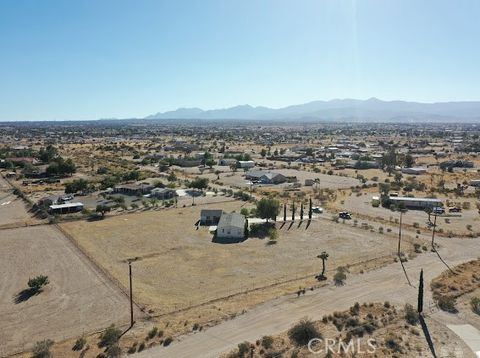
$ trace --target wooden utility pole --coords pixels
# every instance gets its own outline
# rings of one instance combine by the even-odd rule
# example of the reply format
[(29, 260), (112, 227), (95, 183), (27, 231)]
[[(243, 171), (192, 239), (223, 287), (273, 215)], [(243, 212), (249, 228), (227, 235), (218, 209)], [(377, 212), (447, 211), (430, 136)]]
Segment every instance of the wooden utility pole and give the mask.
[(398, 244), (397, 255), (400, 256), (401, 242), (401, 238), (402, 222), (403, 211), (400, 211), (400, 215), (399, 230)]
[(132, 270), (131, 261), (128, 261), (129, 265), (129, 284), (130, 302), (130, 325), (132, 328), (134, 324), (133, 305), (132, 284)]
[(432, 248), (432, 251), (435, 251), (434, 240), (436, 227), (436, 223), (437, 215), (434, 215), (434, 220), (432, 234), (432, 240), (431, 244)]

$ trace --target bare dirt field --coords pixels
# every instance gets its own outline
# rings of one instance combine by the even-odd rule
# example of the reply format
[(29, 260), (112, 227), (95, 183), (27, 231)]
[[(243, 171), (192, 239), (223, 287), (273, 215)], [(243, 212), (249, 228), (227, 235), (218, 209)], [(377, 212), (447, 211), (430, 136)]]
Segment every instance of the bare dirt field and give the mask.
[(15, 195), (14, 196), (13, 191), (9, 184), (0, 175), (0, 226), (10, 224), (23, 222), (30, 221), (31, 217), (27, 210), (25, 203)]
[(196, 231), (195, 222), (200, 218), (200, 210), (204, 208), (221, 208), (226, 211), (239, 211), (245, 202), (228, 202), (208, 205), (126, 215), (93, 222), (71, 222), (62, 224), (62, 228), (72, 235), (89, 254), (123, 284), (127, 286), (127, 259), (132, 258), (138, 259), (134, 264), (134, 297), (157, 315), (274, 283), (318, 273), (321, 269), (321, 260), (315, 257), (325, 249), (330, 255), (327, 265), (329, 274), (333, 274), (334, 268), (379, 257), (392, 256), (397, 248), (395, 235), (383, 235), (322, 219), (312, 222), (307, 229), (307, 222), (282, 225), (278, 222), (279, 234), (278, 244), (267, 245), (265, 240), (254, 238), (235, 244), (221, 244), (212, 242), (212, 236), (204, 226)]
[[(0, 271), (7, 273), (0, 278), (0, 316), (2, 323), (0, 334), (0, 357), (5, 355), (29, 348), (37, 341), (45, 339), (60, 340), (107, 327), (111, 323), (123, 324), (128, 322), (129, 312), (128, 298), (96, 271), (64, 236), (54, 226), (36, 226), (23, 228), (0, 230)], [(47, 275), (50, 282), (40, 294), (29, 297), (28, 295), (19, 295), (27, 286), (28, 279), (41, 274)]]

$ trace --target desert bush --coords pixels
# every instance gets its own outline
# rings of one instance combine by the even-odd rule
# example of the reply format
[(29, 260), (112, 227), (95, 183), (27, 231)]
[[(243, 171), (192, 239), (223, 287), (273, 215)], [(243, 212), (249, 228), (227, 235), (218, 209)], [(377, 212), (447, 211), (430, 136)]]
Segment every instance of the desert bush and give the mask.
[(344, 285), (346, 278), (345, 270), (343, 267), (339, 267), (337, 270), (336, 274), (334, 276), (334, 281), (337, 286), (341, 286)]
[(439, 308), (443, 310), (444, 311), (451, 313), (456, 313), (457, 311), (456, 306), (455, 308), (456, 302), (456, 301), (454, 297), (450, 296), (443, 296), (441, 295), (437, 297), (437, 301)]
[(73, 347), (72, 346), (72, 350), (77, 351), (78, 351), (82, 350), (86, 343), (86, 338), (82, 336), (83, 337), (78, 338), (75, 343)]
[(112, 346), (117, 343), (119, 338), (120, 338), (121, 333), (122, 333), (120, 329), (116, 328), (114, 324), (110, 326), (101, 334), (99, 343), (98, 344), (99, 347), (108, 347)]
[(295, 325), (288, 331), (288, 335), (291, 341), (296, 345), (300, 346), (307, 345), (310, 340), (314, 338), (321, 338), (321, 335), (315, 327), (313, 322), (307, 319), (303, 319)]
[(33, 358), (48, 358), (52, 357), (52, 353), (50, 352), (50, 348), (51, 348), (54, 342), (48, 339), (46, 340), (36, 342), (33, 348)]
[(478, 315), (480, 315), (480, 297), (473, 297), (470, 302), (472, 310), (472, 311)]
[(167, 346), (171, 344), (173, 341), (174, 340), (170, 337), (169, 337), (165, 338), (165, 339), (163, 343), (163, 346)]
[(419, 320), (419, 315), (412, 305), (408, 304), (406, 304), (405, 307), (405, 319), (410, 325), (414, 325), (418, 324)]
[(154, 327), (148, 332), (147, 337), (149, 339), (151, 339), (155, 337), (158, 331), (158, 329), (156, 326)]
[(272, 347), (274, 341), (272, 337), (270, 336), (264, 336), (262, 339), (261, 343), (264, 348), (268, 349)]

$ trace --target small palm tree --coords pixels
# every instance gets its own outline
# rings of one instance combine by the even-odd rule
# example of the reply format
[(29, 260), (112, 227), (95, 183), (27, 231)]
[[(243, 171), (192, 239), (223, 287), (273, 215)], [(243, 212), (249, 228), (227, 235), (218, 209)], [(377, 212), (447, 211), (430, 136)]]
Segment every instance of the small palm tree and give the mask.
[(322, 260), (322, 273), (319, 275), (317, 277), (318, 280), (326, 280), (325, 272), (326, 266), (326, 260), (328, 259), (329, 255), (327, 252), (323, 251), (320, 255), (316, 256)]

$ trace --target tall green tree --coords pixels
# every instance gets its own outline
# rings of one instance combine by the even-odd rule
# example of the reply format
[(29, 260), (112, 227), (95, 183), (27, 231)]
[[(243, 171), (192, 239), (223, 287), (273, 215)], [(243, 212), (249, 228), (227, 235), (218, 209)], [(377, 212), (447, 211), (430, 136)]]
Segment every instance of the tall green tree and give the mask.
[(309, 198), (309, 207), (308, 216), (310, 221), (312, 218), (313, 207), (312, 206), (312, 200), (313, 199)]
[(263, 198), (257, 202), (256, 211), (257, 215), (264, 219), (268, 222), (269, 218), (270, 219), (274, 220), (278, 214), (280, 210), (280, 204), (277, 200), (270, 198)]

